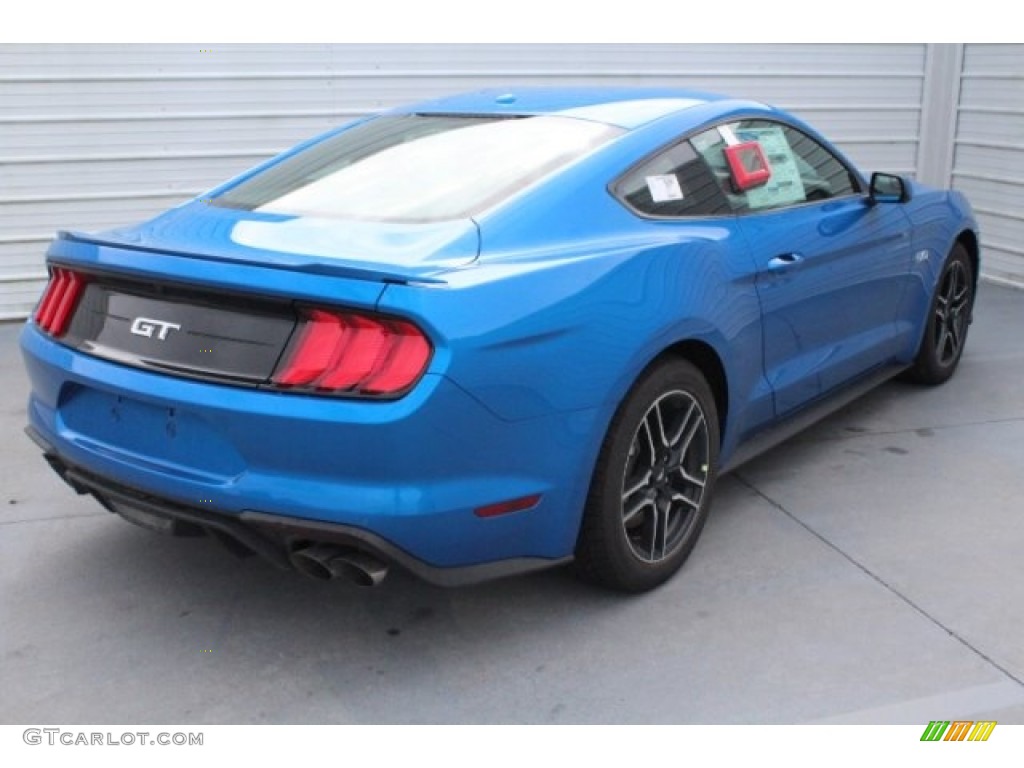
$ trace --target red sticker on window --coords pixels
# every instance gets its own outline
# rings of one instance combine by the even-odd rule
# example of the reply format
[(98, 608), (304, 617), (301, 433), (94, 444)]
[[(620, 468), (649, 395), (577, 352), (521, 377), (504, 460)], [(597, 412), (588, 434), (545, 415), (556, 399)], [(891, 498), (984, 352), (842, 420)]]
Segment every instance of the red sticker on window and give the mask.
[(731, 174), (738, 190), (743, 191), (765, 184), (771, 178), (771, 170), (760, 143), (756, 141), (750, 141), (728, 146), (724, 150), (729, 165)]

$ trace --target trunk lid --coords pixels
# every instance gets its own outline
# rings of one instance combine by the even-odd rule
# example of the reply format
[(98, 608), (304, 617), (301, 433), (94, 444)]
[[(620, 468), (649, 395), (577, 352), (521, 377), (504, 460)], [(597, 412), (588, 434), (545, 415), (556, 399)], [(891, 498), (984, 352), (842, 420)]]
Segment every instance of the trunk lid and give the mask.
[(400, 282), (442, 282), (440, 275), (475, 262), (479, 252), (479, 233), (472, 218), (419, 224), (331, 219), (262, 213), (218, 207), (197, 199), (140, 225), (110, 230), (94, 235), (70, 233), (74, 240), (214, 261), (240, 263), (373, 280)]

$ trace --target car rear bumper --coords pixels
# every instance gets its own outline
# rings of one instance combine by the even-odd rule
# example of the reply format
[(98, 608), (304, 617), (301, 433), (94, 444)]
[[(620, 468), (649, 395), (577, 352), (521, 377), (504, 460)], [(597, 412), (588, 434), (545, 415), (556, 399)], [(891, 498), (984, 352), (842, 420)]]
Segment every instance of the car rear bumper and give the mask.
[[(408, 396), (394, 402), (371, 402), (309, 396), (186, 380), (121, 365), (72, 350), (44, 336), (29, 322), (22, 334), (22, 348), (32, 385), (28, 411), (30, 430), (53, 466), (73, 485), (107, 502), (114, 499), (233, 538), (285, 568), (295, 542), (345, 541), (438, 584), (460, 583), (556, 564), (571, 557), (596, 449), (594, 411), (578, 411), (513, 422), (502, 420), (445, 377), (428, 375)], [(483, 506), (539, 494), (534, 507), (493, 518), (474, 514)]]
[(90, 493), (107, 509), (138, 524), (139, 520), (133, 511), (159, 523), (164, 532), (185, 536), (208, 534), (218, 539), (236, 553), (257, 555), (279, 569), (287, 570), (295, 568), (294, 554), (312, 545), (335, 545), (345, 550), (366, 553), (388, 565), (398, 565), (423, 580), (439, 586), (452, 587), (548, 568), (572, 561), (572, 556), (558, 559), (529, 557), (514, 558), (461, 567), (435, 567), (411, 555), (380, 536), (356, 527), (308, 520), (247, 510), (236, 515), (209, 508), (193, 506), (157, 497), (122, 485), (65, 463), (35, 429), (28, 427), (25, 432), (43, 449), (45, 458), (58, 475), (77, 493)]

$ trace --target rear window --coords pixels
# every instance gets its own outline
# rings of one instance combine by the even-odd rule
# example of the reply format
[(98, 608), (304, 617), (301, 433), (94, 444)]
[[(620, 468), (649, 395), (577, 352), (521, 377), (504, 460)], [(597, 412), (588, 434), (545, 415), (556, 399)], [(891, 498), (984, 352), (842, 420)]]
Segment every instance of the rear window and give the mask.
[(333, 218), (411, 222), (424, 222), (469, 217), (498, 203), (534, 181), (562, 167), (622, 133), (622, 129), (605, 124), (555, 116), (505, 117), (407, 115), (378, 118), (315, 144), (225, 191), (211, 202), (215, 205), (270, 213)]

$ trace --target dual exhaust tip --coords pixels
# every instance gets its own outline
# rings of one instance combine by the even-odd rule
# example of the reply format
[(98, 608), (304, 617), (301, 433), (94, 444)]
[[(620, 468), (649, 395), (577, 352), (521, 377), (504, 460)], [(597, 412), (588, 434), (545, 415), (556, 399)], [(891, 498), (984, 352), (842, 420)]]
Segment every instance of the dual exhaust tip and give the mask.
[(388, 574), (388, 566), (377, 558), (360, 550), (331, 544), (317, 543), (298, 549), (291, 554), (291, 561), (296, 570), (312, 578), (320, 580), (346, 579), (360, 586), (368, 587), (380, 584)]

